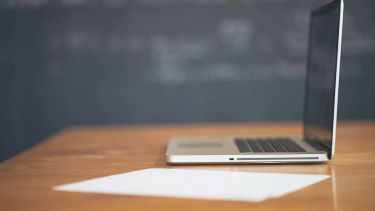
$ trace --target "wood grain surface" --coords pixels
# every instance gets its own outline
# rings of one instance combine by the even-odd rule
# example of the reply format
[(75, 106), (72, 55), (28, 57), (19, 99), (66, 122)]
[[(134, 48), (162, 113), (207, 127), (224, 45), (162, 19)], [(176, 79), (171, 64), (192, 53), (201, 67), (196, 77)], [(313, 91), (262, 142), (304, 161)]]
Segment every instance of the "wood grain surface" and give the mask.
[(50, 189), (54, 186), (114, 174), (155, 167), (178, 168), (186, 168), (186, 166), (173, 166), (166, 164), (164, 155), (170, 137), (176, 135), (212, 136), (233, 135), (245, 136), (258, 135), (297, 135), (301, 133), (301, 123), (247, 123), (229, 124), (160, 125), (75, 127), (66, 129), (48, 138), (38, 145), (0, 164), (0, 211), (21, 210), (70, 210), (88, 211), (99, 210), (127, 210), (131, 211), (144, 210), (213, 210), (217, 211), (226, 210), (310, 210), (318, 211), (325, 210), (375, 210), (375, 122), (367, 121), (361, 122), (339, 122), (338, 126), (337, 147), (336, 155), (332, 161), (320, 164), (287, 164), (237, 165), (213, 165), (189, 166), (189, 168), (198, 168), (225, 169), (235, 171), (302, 173), (332, 175), (329, 179), (304, 189), (279, 198), (270, 199), (260, 203), (182, 199), (155, 197), (124, 196), (86, 193), (57, 192)]

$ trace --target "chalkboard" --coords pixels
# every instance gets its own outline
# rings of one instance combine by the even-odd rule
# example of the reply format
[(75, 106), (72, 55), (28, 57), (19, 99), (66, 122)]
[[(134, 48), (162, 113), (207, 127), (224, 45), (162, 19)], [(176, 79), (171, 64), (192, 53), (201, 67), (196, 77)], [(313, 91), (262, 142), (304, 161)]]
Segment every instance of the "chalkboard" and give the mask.
[[(323, 0), (244, 0), (240, 1), (228, 0), (95, 0), (91, 1), (79, 0), (1, 0), (0, 5), (0, 63), (1, 123), (0, 160), (39, 141), (54, 132), (68, 126), (86, 124), (119, 124), (254, 121), (270, 121), (301, 120), (303, 109), (305, 66), (307, 47), (309, 12), (314, 8), (327, 2)], [(374, 1), (364, 0), (359, 4), (352, 0), (346, 0), (344, 22), (343, 49), (340, 91), (339, 118), (344, 119), (362, 119), (375, 118), (375, 70), (375, 28)]]

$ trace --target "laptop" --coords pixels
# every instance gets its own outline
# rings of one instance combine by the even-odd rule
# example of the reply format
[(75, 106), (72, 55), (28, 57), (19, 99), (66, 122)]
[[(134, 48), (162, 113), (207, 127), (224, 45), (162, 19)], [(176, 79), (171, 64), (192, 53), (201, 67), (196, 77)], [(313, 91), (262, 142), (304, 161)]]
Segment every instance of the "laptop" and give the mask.
[(302, 135), (295, 137), (203, 137), (172, 137), (166, 153), (167, 161), (172, 164), (205, 164), (272, 163), (302, 163), (323, 162), (333, 158), (335, 149), (337, 112), (339, 80), (341, 48), (341, 43), (344, 5), (342, 0), (335, 0), (312, 11), (310, 17), (309, 42), (308, 49), (307, 66), (303, 126), (304, 130)]

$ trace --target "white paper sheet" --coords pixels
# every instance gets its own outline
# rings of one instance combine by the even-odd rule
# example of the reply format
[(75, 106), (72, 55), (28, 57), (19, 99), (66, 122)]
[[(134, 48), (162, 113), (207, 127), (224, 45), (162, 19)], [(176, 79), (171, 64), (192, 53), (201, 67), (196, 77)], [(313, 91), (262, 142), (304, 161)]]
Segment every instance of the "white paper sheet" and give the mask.
[(256, 202), (260, 202), (269, 198), (280, 197), (308, 186), (329, 178), (328, 175), (287, 174), (283, 173), (269, 173), (239, 172), (216, 170), (171, 169), (153, 168), (98, 178), (54, 187), (53, 189), (59, 191), (87, 192), (94, 193), (116, 194), (146, 196), (172, 197), (202, 199), (221, 200), (230, 200)]

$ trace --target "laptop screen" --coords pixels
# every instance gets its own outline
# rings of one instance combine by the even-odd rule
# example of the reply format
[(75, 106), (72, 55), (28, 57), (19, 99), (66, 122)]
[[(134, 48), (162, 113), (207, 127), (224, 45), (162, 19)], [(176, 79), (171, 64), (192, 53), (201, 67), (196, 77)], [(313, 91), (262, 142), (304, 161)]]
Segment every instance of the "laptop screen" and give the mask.
[(306, 138), (313, 140), (317, 140), (325, 145), (327, 149), (329, 157), (331, 157), (332, 143), (335, 134), (335, 123), (336, 119), (335, 110), (336, 74), (338, 77), (337, 66), (339, 41), (340, 21), (340, 0), (336, 0), (324, 6), (313, 11), (311, 15), (310, 24), (310, 37), (308, 55), (305, 100), (304, 123), (304, 134)]

